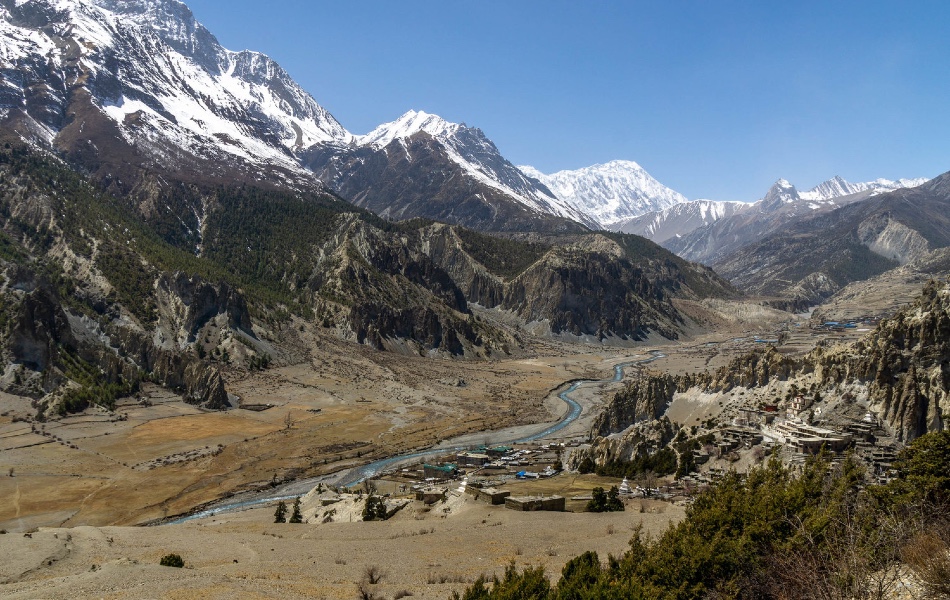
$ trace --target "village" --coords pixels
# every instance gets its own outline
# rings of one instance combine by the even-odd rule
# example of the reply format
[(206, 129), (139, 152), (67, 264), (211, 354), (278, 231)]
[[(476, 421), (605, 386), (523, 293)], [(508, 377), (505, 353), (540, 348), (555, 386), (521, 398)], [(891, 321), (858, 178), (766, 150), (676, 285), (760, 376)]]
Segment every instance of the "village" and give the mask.
[[(691, 452), (692, 471), (678, 477), (641, 473), (633, 479), (563, 471), (567, 454), (582, 445), (579, 441), (484, 446), (444, 454), (384, 474), (348, 490), (347, 496), (361, 501), (364, 495), (381, 494), (391, 515), (414, 502), (427, 506), (444, 504), (453, 498), (521, 511), (583, 512), (589, 510), (595, 488), (613, 489), (623, 505), (644, 512), (644, 499), (657, 503), (685, 506), (698, 494), (731, 470), (745, 471), (778, 451), (785, 464), (801, 467), (807, 458), (826, 451), (834, 464), (851, 452), (869, 467), (869, 474), (881, 484), (889, 480), (899, 446), (873, 415), (855, 404), (850, 418), (837, 409), (833, 417), (826, 404), (796, 394), (781, 410), (778, 405), (766, 405), (760, 409), (742, 409), (733, 421), (704, 435), (706, 442)], [(329, 523), (341, 512), (314, 511), (313, 518)], [(323, 507), (345, 499), (343, 494), (322, 495)], [(849, 403), (848, 397), (836, 401)]]

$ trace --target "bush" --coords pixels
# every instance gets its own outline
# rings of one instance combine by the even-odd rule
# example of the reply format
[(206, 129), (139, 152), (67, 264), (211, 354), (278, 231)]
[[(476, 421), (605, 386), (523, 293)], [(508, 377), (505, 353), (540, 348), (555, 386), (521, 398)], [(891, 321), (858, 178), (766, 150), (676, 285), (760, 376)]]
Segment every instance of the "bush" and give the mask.
[(364, 521), (382, 520), (386, 520), (387, 516), (387, 512), (384, 500), (380, 497), (371, 494), (367, 497), (362, 516)]
[(160, 565), (170, 567), (183, 568), (184, 564), (183, 560), (180, 555), (172, 553), (173, 554), (168, 554), (162, 557), (160, 561)]

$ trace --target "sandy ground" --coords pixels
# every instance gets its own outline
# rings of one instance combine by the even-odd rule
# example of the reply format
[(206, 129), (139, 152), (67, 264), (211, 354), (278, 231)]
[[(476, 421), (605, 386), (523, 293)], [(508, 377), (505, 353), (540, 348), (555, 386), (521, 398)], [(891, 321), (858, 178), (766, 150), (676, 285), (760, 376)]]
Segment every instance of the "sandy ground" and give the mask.
[[(308, 361), (252, 374), (235, 371), (229, 374), (229, 388), (245, 404), (273, 404), (269, 410), (204, 411), (183, 403), (177, 396), (154, 386), (144, 386), (140, 397), (124, 399), (114, 414), (96, 410), (44, 423), (28, 422), (33, 413), (28, 399), (0, 394), (0, 528), (19, 533), (41, 526), (125, 525), (143, 523), (182, 513), (233, 493), (269, 488), (271, 482), (319, 476), (376, 459), (460, 439), (478, 444), (529, 429), (525, 425), (557, 420), (567, 409), (556, 393), (569, 380), (610, 378), (615, 364), (645, 357), (650, 347), (623, 349), (556, 342), (535, 343), (529, 357), (480, 362), (412, 357), (377, 351), (312, 333)], [(774, 333), (742, 324), (727, 333), (662, 345), (666, 357), (650, 364), (647, 368), (680, 373), (718, 367), (754, 346), (754, 336)], [(580, 420), (557, 435), (559, 440), (583, 440), (598, 409), (622, 384), (585, 385), (574, 396), (585, 407)], [(503, 436), (483, 433), (505, 429)]]
[(28, 399), (0, 394), (0, 528), (22, 532), (38, 526), (133, 524), (180, 513), (233, 492), (266, 487), (272, 482), (320, 475), (374, 459), (426, 447), (465, 433), (553, 420), (564, 412), (564, 404), (549, 395), (567, 379), (609, 377), (612, 364), (624, 358), (624, 352), (551, 343), (549, 356), (478, 362), (411, 357), (376, 351), (330, 338), (313, 338), (308, 362), (270, 369), (258, 374), (231, 372), (229, 389), (247, 404), (272, 404), (269, 410), (202, 411), (155, 386), (144, 386), (139, 397), (122, 400), (113, 415), (96, 409), (45, 423), (30, 422), (34, 412)]
[[(612, 514), (516, 512), (451, 493), (446, 503), (428, 507), (414, 501), (388, 521), (291, 525), (272, 523), (273, 507), (249, 510), (186, 524), (141, 528), (122, 527), (43, 529), (32, 534), (0, 534), (0, 594), (5, 598), (285, 598), (354, 598), (369, 569), (374, 567), (383, 575), (378, 584), (366, 586), (372, 593), (389, 598), (406, 591), (416, 598), (447, 598), (466, 587), (480, 575), (502, 574), (507, 564), (544, 566), (549, 575), (556, 577), (567, 560), (587, 550), (596, 550), (602, 558), (624, 552), (635, 527), (642, 524), (646, 532), (657, 534), (683, 516), (683, 508), (666, 503), (632, 500), (625, 512)], [(179, 553), (186, 564), (182, 570), (158, 565), (166, 553)]]
[[(558, 419), (567, 409), (557, 395), (570, 380), (611, 378), (614, 365), (644, 358), (652, 348), (666, 354), (644, 368), (676, 373), (714, 369), (756, 346), (755, 337), (774, 337), (780, 329), (775, 319), (756, 325), (756, 308), (722, 332), (654, 346), (615, 348), (558, 342), (533, 342), (527, 357), (478, 362), (411, 357), (376, 351), (311, 332), (306, 361), (253, 374), (231, 371), (228, 388), (246, 404), (273, 405), (268, 410), (201, 411), (158, 387), (145, 387), (139, 397), (123, 400), (114, 414), (94, 411), (45, 423), (33, 423), (28, 399), (0, 394), (0, 531), (0, 596), (12, 598), (297, 598), (353, 598), (369, 567), (377, 567), (384, 576), (370, 591), (387, 599), (408, 592), (418, 598), (446, 598), (481, 575), (500, 574), (507, 564), (542, 565), (555, 577), (568, 559), (590, 549), (604, 557), (623, 553), (637, 524), (656, 534), (684, 515), (680, 506), (636, 499), (623, 514), (521, 513), (455, 496), (429, 508), (414, 501), (385, 523), (348, 522), (359, 510), (340, 511), (337, 522), (321, 523), (329, 509), (311, 504), (303, 514), (316, 522), (298, 525), (273, 524), (273, 505), (216, 515), (180, 525), (126, 527), (180, 514), (234, 493), (271, 489), (271, 483), (327, 475), (373, 460), (439, 444), (484, 443)], [(568, 510), (581, 510), (593, 486), (610, 487), (620, 481), (566, 474), (549, 480), (501, 483), (515, 495), (556, 493), (568, 497)], [(596, 413), (623, 383), (586, 384), (572, 396), (584, 406), (581, 418), (550, 441), (584, 440)], [(697, 419), (718, 403), (699, 398), (676, 406), (685, 421)], [(173, 551), (185, 558), (185, 569), (160, 567), (160, 557)], [(724, 319), (722, 306), (696, 306), (708, 319)], [(383, 491), (396, 491), (398, 484), (379, 482)]]

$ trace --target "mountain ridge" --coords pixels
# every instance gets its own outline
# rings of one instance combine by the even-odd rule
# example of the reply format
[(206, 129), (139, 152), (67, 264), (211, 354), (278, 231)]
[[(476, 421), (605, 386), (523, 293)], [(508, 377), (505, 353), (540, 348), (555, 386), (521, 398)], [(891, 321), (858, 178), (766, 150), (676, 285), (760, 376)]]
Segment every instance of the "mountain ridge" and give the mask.
[(788, 297), (801, 309), (818, 303), (853, 281), (863, 280), (927, 255), (930, 251), (950, 245), (950, 172), (919, 186), (899, 189), (791, 221), (766, 233), (758, 240), (737, 249), (717, 260), (713, 266), (738, 287), (754, 294)]
[(651, 176), (637, 162), (626, 160), (615, 160), (578, 169), (561, 171), (547, 175), (530, 166), (519, 166), (522, 171), (540, 181), (558, 197), (562, 204), (588, 216), (602, 229), (615, 229), (614, 225), (622, 220), (632, 218), (653, 210), (671, 207), (688, 201), (683, 195), (663, 185)]
[[(665, 247), (689, 260), (711, 264), (744, 246), (757, 241), (795, 220), (830, 211), (845, 205), (865, 200), (889, 191), (922, 185), (926, 180), (918, 179), (902, 179), (895, 181), (879, 179), (872, 182), (852, 184), (839, 177), (835, 177), (805, 192), (799, 192), (796, 187), (786, 180), (778, 179), (761, 199), (754, 203), (739, 207), (730, 215), (710, 221), (690, 231), (676, 231), (678, 235), (668, 236), (664, 242)], [(843, 196), (832, 195), (839, 192), (853, 192)], [(690, 223), (699, 223), (695, 217)]]

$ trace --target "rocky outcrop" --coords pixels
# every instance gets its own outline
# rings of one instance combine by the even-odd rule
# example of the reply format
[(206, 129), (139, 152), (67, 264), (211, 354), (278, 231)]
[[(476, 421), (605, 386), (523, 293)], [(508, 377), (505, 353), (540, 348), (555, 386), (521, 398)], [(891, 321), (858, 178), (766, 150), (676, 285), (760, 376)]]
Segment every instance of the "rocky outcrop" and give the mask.
[(628, 462), (647, 457), (666, 447), (672, 442), (679, 430), (677, 425), (664, 417), (654, 420), (642, 421), (628, 428), (618, 435), (595, 438), (588, 447), (580, 448), (570, 454), (566, 466), (577, 471), (582, 463), (589, 459), (597, 465), (606, 465), (612, 462)]
[(225, 383), (217, 368), (190, 353), (158, 348), (146, 333), (114, 322), (104, 329), (94, 320), (69, 315), (48, 283), (41, 281), (30, 292), (6, 289), (3, 294), (5, 303), (16, 302), (15, 317), (8, 323), (3, 342), (14, 376), (3, 378), (3, 388), (10, 392), (39, 399), (46, 395), (55, 398), (58, 389), (76, 375), (76, 368), (93, 375), (97, 385), (124, 384), (131, 390), (136, 389), (143, 377), (180, 393), (186, 401), (212, 409), (229, 407)]
[(627, 383), (622, 390), (616, 393), (595, 420), (591, 430), (592, 436), (606, 436), (623, 430), (632, 425), (645, 421), (651, 421), (659, 418), (667, 409), (680, 382), (677, 377), (667, 374), (643, 375)]
[(224, 282), (211, 284), (196, 276), (189, 276), (181, 272), (173, 274), (162, 274), (156, 283), (156, 293), (159, 309), (159, 325), (175, 333), (181, 346), (194, 342), (199, 331), (207, 322), (220, 315), (224, 315), (226, 319), (226, 326), (253, 335), (249, 310), (244, 296)]
[(950, 286), (949, 282), (931, 282), (914, 304), (899, 312), (894, 318), (883, 320), (875, 330), (853, 345), (828, 347), (820, 346), (802, 358), (792, 359), (770, 346), (740, 356), (713, 372), (680, 375), (652, 374), (642, 376), (630, 382), (610, 400), (593, 422), (591, 448), (573, 454), (569, 463), (575, 467), (588, 457), (600, 465), (619, 460), (633, 460), (645, 453), (653, 452), (669, 443), (676, 431), (671, 431), (664, 413), (677, 393), (695, 389), (705, 393), (727, 393), (734, 389), (776, 388), (787, 382), (790, 390), (810, 389), (826, 396), (846, 394), (852, 397), (857, 394), (897, 440), (906, 443), (928, 432), (943, 430), (950, 415)]
[(157, 347), (148, 335), (125, 327), (113, 325), (107, 329), (109, 345), (115, 349), (115, 353), (124, 361), (144, 373), (149, 380), (180, 393), (186, 402), (212, 409), (228, 408), (229, 404), (225, 383), (217, 367), (201, 360), (193, 354), (175, 350), (168, 350)]
[(867, 385), (870, 406), (892, 428), (899, 439), (909, 441), (929, 431), (943, 430), (950, 412), (950, 282), (930, 282), (914, 304), (889, 319), (883, 320), (873, 332), (856, 344), (851, 351), (831, 351), (817, 350), (805, 360), (814, 364), (823, 381), (858, 381)]
[[(695, 377), (695, 382), (706, 391), (727, 392), (736, 387), (753, 387), (764, 386), (774, 379), (788, 379), (792, 374), (805, 368), (801, 364), (778, 352), (774, 346), (769, 345), (763, 350), (752, 352), (734, 359), (727, 365), (720, 368), (713, 374), (704, 373)], [(688, 387), (692, 387), (687, 384), (682, 384)]]
[(76, 348), (76, 341), (71, 330), (65, 313), (50, 291), (41, 286), (24, 296), (17, 312), (16, 318), (8, 338), (8, 342), (13, 362), (20, 364), (33, 371), (44, 372), (57, 360), (59, 346), (65, 345), (71, 348)]
[(858, 237), (871, 251), (883, 256), (890, 257), (898, 261), (902, 265), (925, 256), (930, 250), (928, 241), (915, 230), (892, 218), (886, 213), (874, 216), (862, 222), (858, 227)]

